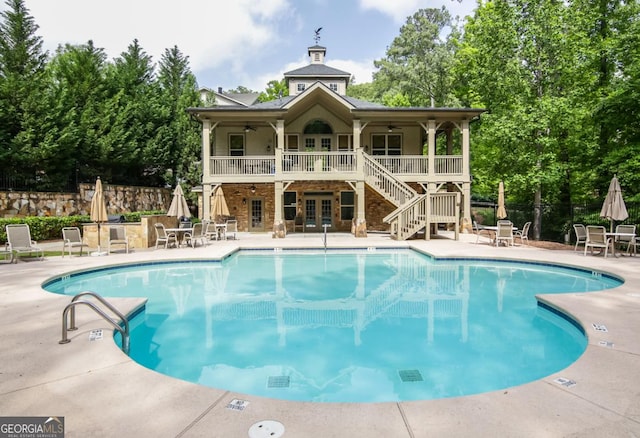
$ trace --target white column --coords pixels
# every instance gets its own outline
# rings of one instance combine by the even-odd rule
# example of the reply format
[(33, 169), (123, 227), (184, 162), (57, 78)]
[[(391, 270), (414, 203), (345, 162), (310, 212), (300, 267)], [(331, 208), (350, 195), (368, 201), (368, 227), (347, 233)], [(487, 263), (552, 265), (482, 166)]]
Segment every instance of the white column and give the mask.
[(433, 180), (435, 176), (435, 162), (436, 140), (436, 120), (428, 120), (427, 124), (428, 144), (428, 172), (429, 180)]
[(203, 211), (199, 213), (202, 219), (210, 220), (211, 204), (211, 157), (210, 144), (211, 121), (207, 119), (204, 119), (202, 127), (202, 169), (203, 173), (202, 180), (202, 185), (203, 189), (202, 194), (203, 198), (202, 201)]

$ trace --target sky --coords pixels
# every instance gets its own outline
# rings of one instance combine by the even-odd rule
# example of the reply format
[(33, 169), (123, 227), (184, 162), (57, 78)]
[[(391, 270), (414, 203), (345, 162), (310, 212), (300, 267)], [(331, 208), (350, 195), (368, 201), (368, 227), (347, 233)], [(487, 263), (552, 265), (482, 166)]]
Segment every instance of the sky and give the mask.
[[(439, 8), (444, 5), (453, 16), (463, 17), (472, 14), (477, 3), (473, 0), (179, 0), (23, 0), (38, 27), (37, 35), (42, 38), (45, 49), (52, 55), (60, 44), (83, 44), (92, 39), (94, 46), (104, 49), (109, 60), (117, 58), (135, 39), (156, 64), (166, 49), (176, 46), (185, 55), (200, 87), (228, 90), (243, 86), (256, 91), (263, 91), (269, 81), (283, 79), (283, 73), (310, 64), (307, 48), (315, 44), (315, 30), (321, 27), (319, 44), (327, 48), (325, 64), (352, 74), (356, 83), (371, 82), (375, 59), (381, 59), (408, 17), (421, 8)], [(0, 10), (7, 10), (3, 1)]]

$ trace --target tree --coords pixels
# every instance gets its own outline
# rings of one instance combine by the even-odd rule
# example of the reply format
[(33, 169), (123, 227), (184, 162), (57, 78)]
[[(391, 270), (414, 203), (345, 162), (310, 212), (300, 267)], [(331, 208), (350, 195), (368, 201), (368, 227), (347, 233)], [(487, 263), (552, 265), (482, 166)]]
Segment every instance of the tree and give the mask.
[(42, 143), (42, 158), (61, 172), (65, 170), (70, 171), (77, 167), (79, 179), (89, 181), (100, 175), (107, 182), (111, 178), (109, 158), (112, 146), (105, 143), (105, 128), (104, 117), (109, 117), (105, 104), (109, 96), (105, 81), (106, 63), (106, 55), (103, 49), (96, 48), (90, 40), (87, 44), (60, 46), (48, 66), (48, 72), (51, 78), (51, 84), (48, 93), (55, 105), (55, 125)]
[[(399, 36), (395, 38), (387, 50), (385, 58), (374, 62), (375, 67), (379, 69), (374, 75), (374, 82), (379, 83), (378, 89), (393, 96), (398, 94), (405, 95), (413, 106), (452, 106), (457, 103), (453, 90), (451, 67), (455, 47), (453, 43), (457, 34), (456, 25), (446, 8), (439, 9), (421, 9), (407, 19), (406, 24), (401, 27)], [(443, 40), (446, 29), (452, 29)]]
[(281, 81), (272, 80), (267, 83), (267, 87), (265, 91), (261, 93), (258, 97), (258, 102), (265, 102), (278, 99), (289, 95), (289, 91), (285, 80), (284, 77)]
[[(42, 133), (39, 125), (47, 111), (46, 106), (42, 105), (43, 90), (45, 86), (45, 66), (47, 54), (42, 49), (42, 40), (36, 33), (38, 28), (25, 6), (23, 0), (6, 0), (7, 9), (0, 14), (2, 21), (0, 25), (0, 145), (0, 160), (5, 163), (11, 162), (16, 173), (23, 172), (20, 176), (33, 178), (36, 171), (41, 171), (42, 162), (34, 162), (33, 152), (38, 146)], [(5, 171), (12, 170), (6, 166)]]
[(199, 171), (194, 168), (194, 163), (201, 161), (201, 148), (199, 124), (190, 118), (185, 111), (186, 108), (199, 106), (201, 103), (194, 75), (190, 72), (188, 58), (181, 53), (177, 46), (170, 49), (166, 49), (159, 63), (158, 83), (160, 90), (160, 98), (162, 113), (162, 123), (157, 130), (153, 145), (148, 150), (151, 156), (147, 158), (153, 159), (160, 169), (166, 169), (165, 180), (167, 184), (174, 185), (179, 182), (185, 182), (189, 187), (200, 182), (201, 178), (195, 174)]
[(504, 179), (513, 200), (530, 202), (534, 208), (533, 234), (539, 239), (542, 222), (542, 203), (563, 200), (569, 208), (571, 196), (571, 169), (576, 167), (581, 148), (590, 131), (587, 126), (584, 132), (575, 128), (585, 121), (586, 112), (579, 96), (589, 85), (589, 78), (579, 55), (585, 42), (570, 33), (572, 29), (568, 3), (556, 0), (541, 0), (533, 2), (522, 0), (497, 0), (481, 4), (466, 25), (464, 38), (457, 56), (456, 65), (460, 86), (458, 90), (464, 93), (463, 101), (491, 109), (491, 113), (484, 116), (474, 137), (474, 185), (487, 192), (494, 190), (499, 180)]

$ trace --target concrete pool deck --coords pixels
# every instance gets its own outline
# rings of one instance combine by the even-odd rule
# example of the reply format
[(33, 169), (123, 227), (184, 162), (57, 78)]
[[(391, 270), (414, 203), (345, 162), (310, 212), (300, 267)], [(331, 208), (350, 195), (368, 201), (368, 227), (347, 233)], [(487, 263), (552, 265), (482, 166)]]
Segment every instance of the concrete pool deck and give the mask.
[[(553, 262), (609, 272), (625, 278), (624, 285), (608, 291), (545, 296), (545, 301), (566, 311), (582, 324), (589, 339), (587, 350), (579, 360), (560, 372), (531, 383), (479, 395), (428, 401), (376, 403), (316, 403), (275, 400), (204, 387), (168, 377), (144, 368), (127, 358), (105, 333), (104, 341), (89, 341), (89, 331), (100, 328), (112, 332), (109, 324), (81, 306), (76, 314), (79, 330), (68, 333), (72, 343), (60, 345), (62, 312), (71, 298), (42, 291), (41, 284), (48, 278), (76, 270), (112, 264), (151, 260), (220, 257), (239, 248), (322, 247), (321, 235), (290, 234), (284, 239), (272, 239), (270, 234), (240, 234), (237, 241), (212, 242), (206, 247), (159, 250), (134, 250), (129, 254), (116, 253), (105, 257), (48, 257), (43, 261), (21, 261), (16, 264), (0, 264), (0, 416), (65, 416), (66, 437), (247, 437), (252, 424), (272, 419), (285, 425), (284, 437), (465, 437), (469, 436), (548, 437), (640, 437), (640, 256), (605, 259), (567, 250), (545, 250), (524, 246), (496, 248), (485, 243), (475, 244), (476, 235), (460, 235), (460, 241), (444, 238), (396, 242), (383, 233), (359, 239), (347, 234), (328, 234), (328, 247), (415, 247), (438, 257), (510, 258)], [(143, 303), (139, 298), (113, 299), (109, 300), (125, 314)], [(243, 410), (227, 408), (234, 398), (250, 402)], [(554, 381), (561, 377), (575, 382), (574, 386), (563, 386)], [(608, 332), (595, 331), (593, 324), (606, 326)]]

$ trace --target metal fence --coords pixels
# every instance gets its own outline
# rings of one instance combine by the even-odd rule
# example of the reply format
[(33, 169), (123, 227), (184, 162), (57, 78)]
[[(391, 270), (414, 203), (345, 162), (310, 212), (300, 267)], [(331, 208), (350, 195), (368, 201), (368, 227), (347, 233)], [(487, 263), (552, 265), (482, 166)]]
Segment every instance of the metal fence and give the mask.
[[(569, 233), (571, 241), (575, 241), (575, 236), (573, 232), (573, 224), (578, 223), (586, 225), (601, 225), (609, 227), (610, 221), (600, 217), (602, 202), (598, 203), (568, 205), (552, 204), (541, 204), (541, 222), (540, 239), (545, 240), (563, 242), (567, 233)], [(534, 221), (534, 205), (518, 204), (506, 204), (507, 218), (520, 228), (528, 221)], [(472, 202), (472, 219), (486, 225), (495, 225), (496, 221), (497, 204), (486, 202)], [(628, 219), (615, 224), (634, 224), (640, 230), (640, 203), (627, 203), (626, 205), (629, 215)], [(533, 237), (532, 232), (529, 237)]]
[(77, 191), (78, 182), (75, 174), (71, 175), (66, 179), (56, 180), (51, 180), (44, 176), (40, 176), (26, 177), (18, 175), (12, 175), (0, 172), (0, 191), (26, 191), (49, 192), (70, 192), (72, 193)]

